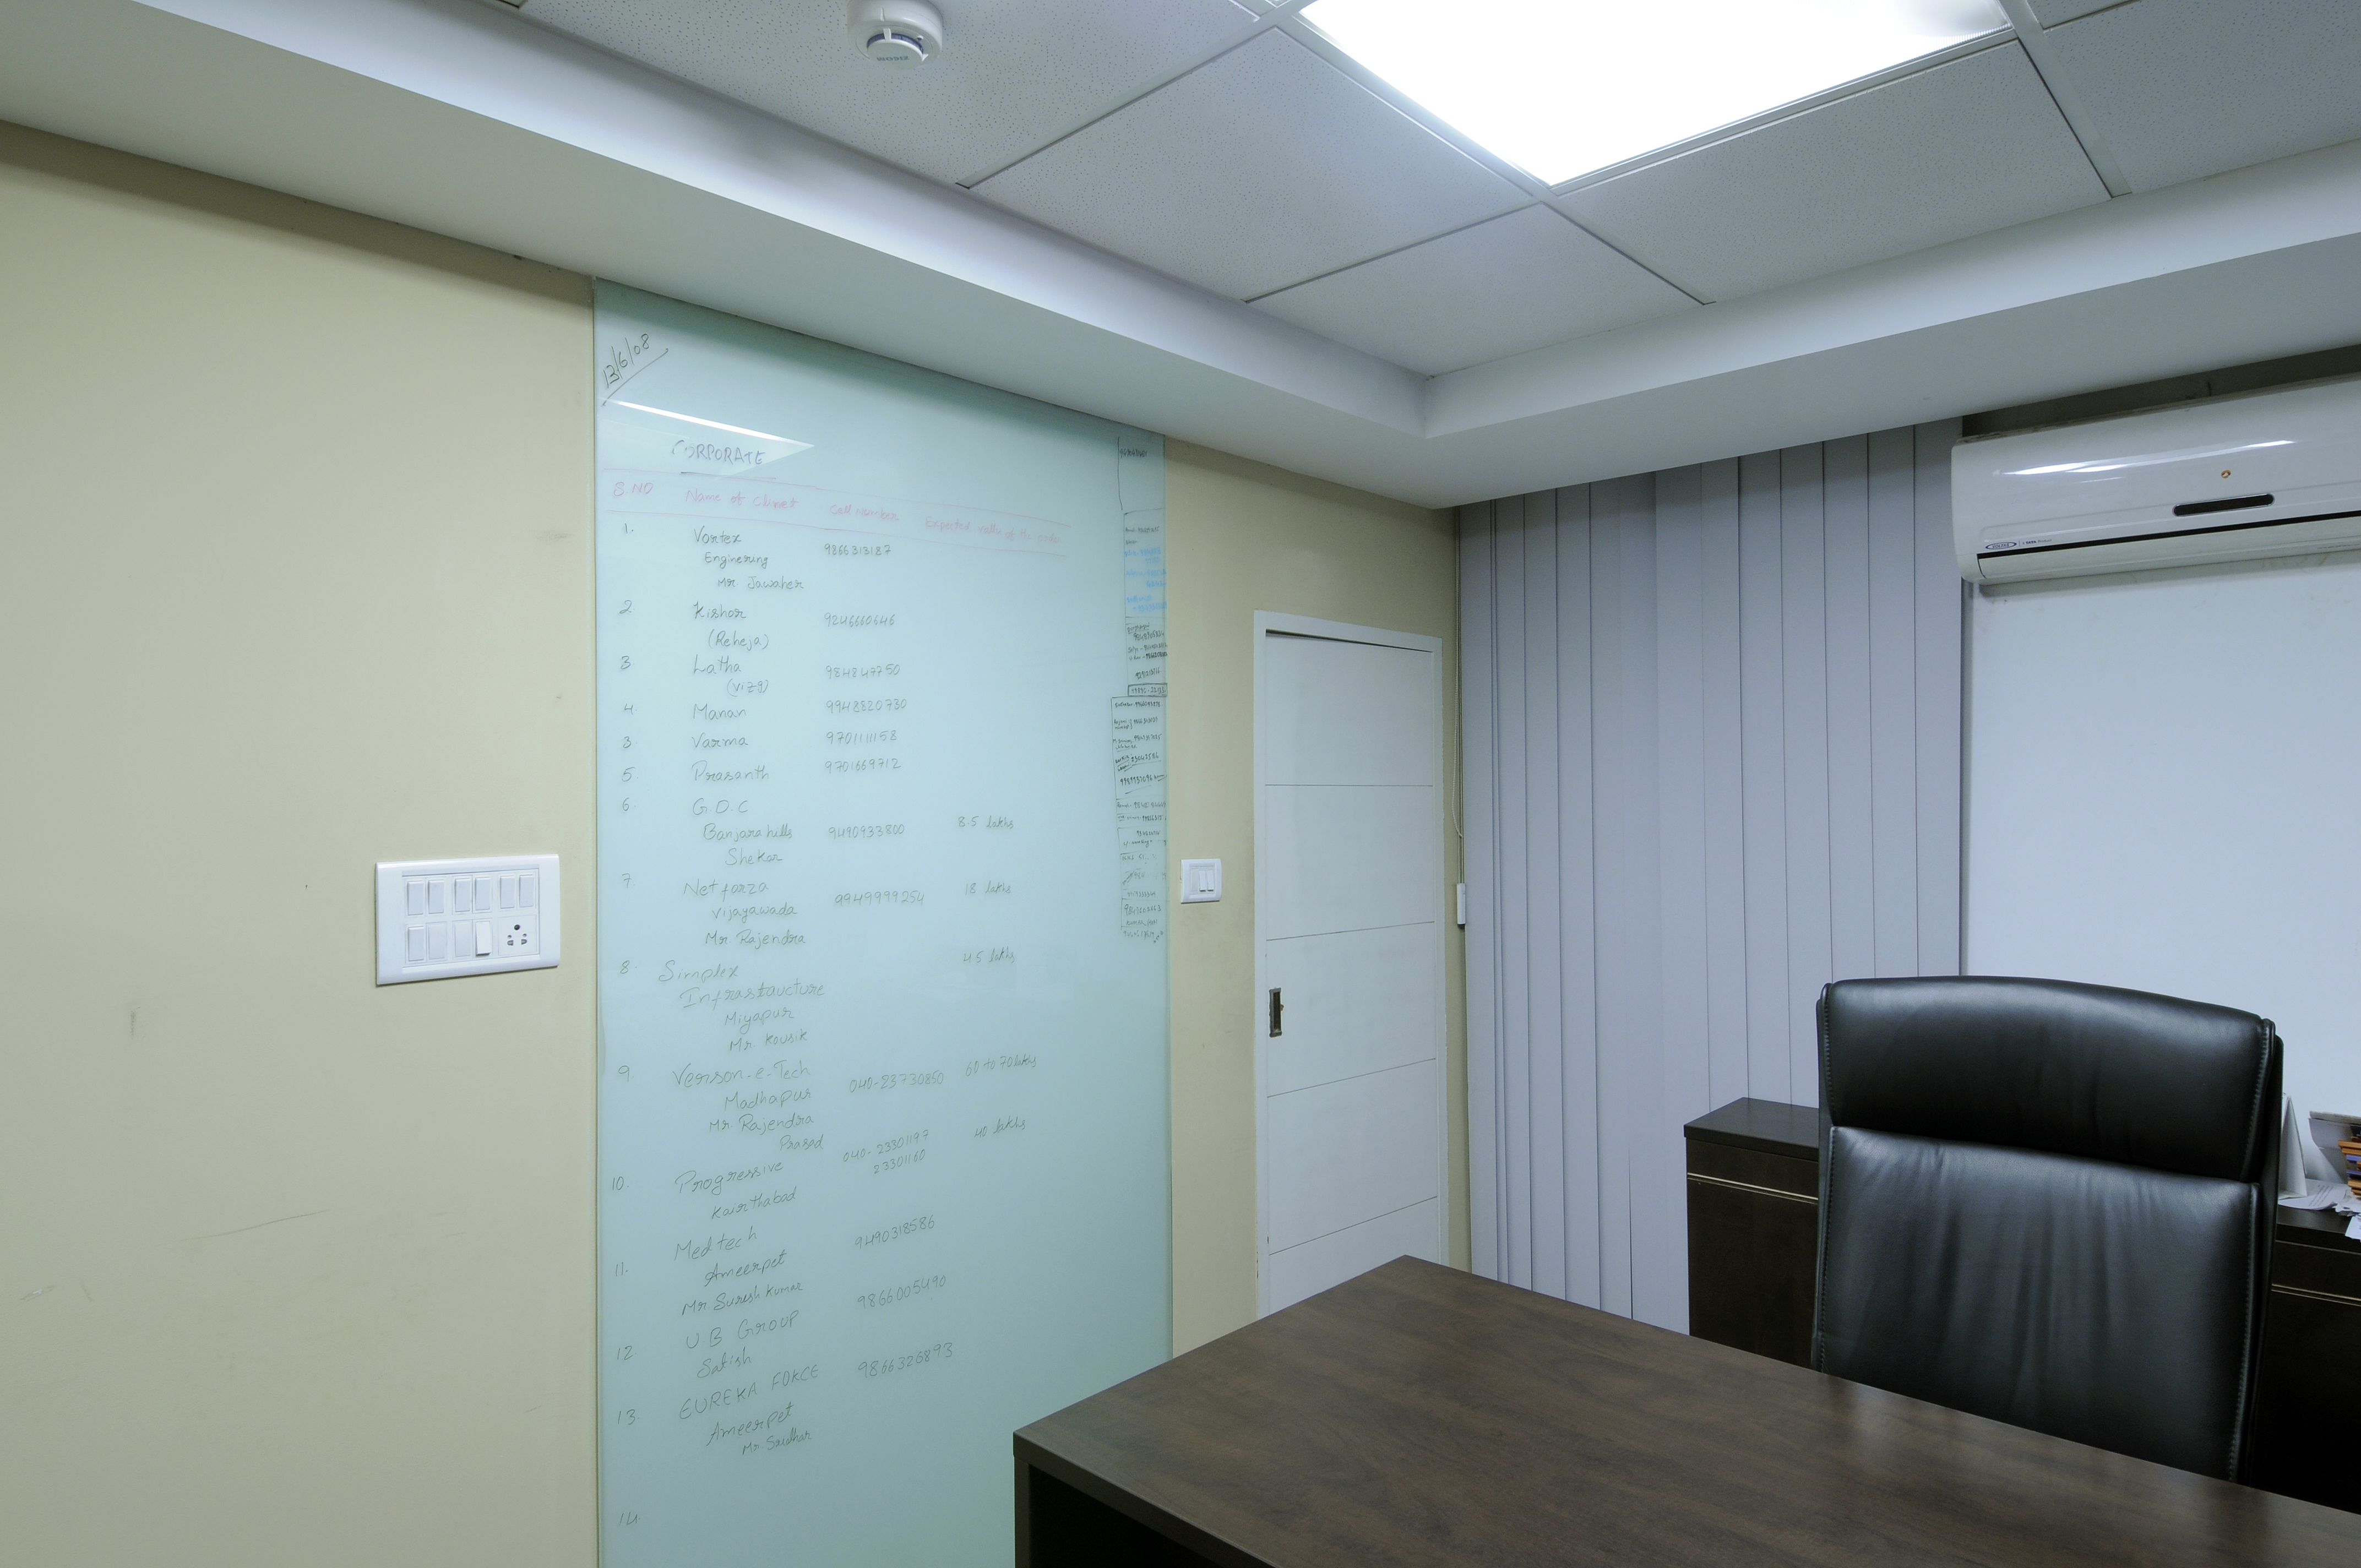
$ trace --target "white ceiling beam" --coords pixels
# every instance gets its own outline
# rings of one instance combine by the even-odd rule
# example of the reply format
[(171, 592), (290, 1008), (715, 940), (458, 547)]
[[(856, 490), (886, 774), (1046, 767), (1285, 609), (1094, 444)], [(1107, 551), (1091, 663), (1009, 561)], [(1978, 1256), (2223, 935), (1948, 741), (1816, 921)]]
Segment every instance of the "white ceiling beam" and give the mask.
[[(1424, 431), (1438, 435), (1911, 333), (1946, 323), (1971, 321), (2216, 264), (2361, 235), (2361, 143), (2350, 143), (2145, 195), (2110, 201), (1778, 290), (1440, 376), (1428, 384)], [(2152, 331), (2166, 343), (2190, 331), (2191, 323), (2159, 320)]]
[[(624, 281), (733, 294), (745, 314), (867, 347), (892, 337), (894, 356), (924, 365), (1028, 349), (1000, 335), (1011, 322), (1097, 334), (1410, 435), (1416, 432), (1418, 376), (1180, 283), (671, 78), (468, 0), (0, 0), (0, 116), (310, 197)], [(770, 236), (745, 258), (698, 251), (700, 241), (746, 242)]]
[[(1428, 437), (1433, 474), (1484, 478), (1492, 495), (1521, 494), (1571, 483), (1651, 471), (2361, 342), (2361, 235), (2348, 235), (1976, 314), (1963, 314), (1800, 353), (1710, 356), (1721, 367), (1687, 378), (1652, 375), (1610, 378), (1591, 401), (1466, 425)], [(1504, 398), (1495, 411), (1531, 405)]]

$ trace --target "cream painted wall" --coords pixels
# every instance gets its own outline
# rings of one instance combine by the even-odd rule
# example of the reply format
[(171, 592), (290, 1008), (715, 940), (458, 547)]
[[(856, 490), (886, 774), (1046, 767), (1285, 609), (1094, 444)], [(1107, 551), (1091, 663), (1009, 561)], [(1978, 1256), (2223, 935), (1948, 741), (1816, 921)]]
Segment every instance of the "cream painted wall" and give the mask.
[[(378, 221), (0, 125), (0, 281), (8, 327), (0, 400), (0, 1513), (11, 1563), (592, 1563), (595, 1560), (591, 580), (588, 285), (582, 279)], [(1176, 1348), (1250, 1321), (1254, 1304), (1252, 613), (1270, 609), (1442, 636), (1456, 694), (1455, 554), (1449, 519), (1173, 442), (1170, 516), (1174, 852), (1224, 857), (1225, 902), (1173, 911)], [(569, 960), (556, 970), (380, 989), (373, 984), (369, 866), (375, 860), (522, 850), (566, 856)], [(1463, 964), (1455, 927), (1449, 953), (1454, 1260), (1466, 1262)]]
[[(592, 750), (588, 291), (580, 279), (395, 226), (8, 126), (0, 135), (0, 1556), (14, 1564), (570, 1564), (594, 1561)], [(384, 988), (372, 984), (372, 861), (533, 850), (565, 856), (567, 961), (555, 970)]]
[[(1253, 1320), (1256, 1305), (1253, 685), (1253, 614), (1263, 609), (1437, 636), (1444, 640), (1450, 817), (1444, 828), (1446, 882), (1460, 880), (1456, 552), (1451, 514), (1424, 510), (1175, 441), (1167, 443), (1171, 855), (1178, 857), (1220, 857), (1225, 864), (1222, 901), (1171, 908), (1175, 1351), (1185, 1351)], [(1454, 925), (1447, 941), (1449, 1234), (1452, 1262), (1466, 1266), (1464, 934)]]

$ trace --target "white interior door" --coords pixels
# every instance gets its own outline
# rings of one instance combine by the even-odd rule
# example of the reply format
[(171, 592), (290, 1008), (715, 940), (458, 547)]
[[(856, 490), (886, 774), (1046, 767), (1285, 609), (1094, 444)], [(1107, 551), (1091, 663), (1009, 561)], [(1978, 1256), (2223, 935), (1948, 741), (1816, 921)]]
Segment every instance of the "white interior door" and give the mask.
[(1268, 614), (1257, 617), (1257, 844), (1258, 1174), (1261, 1225), (1260, 1310), (1274, 1311), (1403, 1254), (1443, 1260), (1444, 1124), (1440, 643), (1433, 639)]

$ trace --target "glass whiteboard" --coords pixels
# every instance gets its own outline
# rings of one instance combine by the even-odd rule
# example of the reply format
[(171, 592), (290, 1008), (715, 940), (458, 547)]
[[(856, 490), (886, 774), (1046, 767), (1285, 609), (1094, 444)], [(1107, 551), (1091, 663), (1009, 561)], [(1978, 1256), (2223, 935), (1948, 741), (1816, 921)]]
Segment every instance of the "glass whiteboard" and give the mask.
[(1170, 1345), (1167, 962), (1165, 953), (1163, 457), (1159, 437), (604, 283), (597, 297), (600, 1379), (602, 1556), (608, 1567), (1005, 1563), (1012, 1556), (1012, 1430), (1165, 1359)]

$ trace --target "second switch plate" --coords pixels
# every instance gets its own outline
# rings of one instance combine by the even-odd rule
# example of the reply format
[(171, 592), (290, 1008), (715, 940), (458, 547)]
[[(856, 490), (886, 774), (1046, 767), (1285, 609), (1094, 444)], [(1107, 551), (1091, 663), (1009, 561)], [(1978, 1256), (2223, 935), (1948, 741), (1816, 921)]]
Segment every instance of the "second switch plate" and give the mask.
[(1185, 859), (1180, 861), (1180, 903), (1217, 902), (1222, 898), (1222, 861), (1217, 859)]

